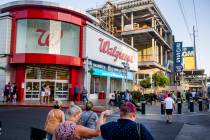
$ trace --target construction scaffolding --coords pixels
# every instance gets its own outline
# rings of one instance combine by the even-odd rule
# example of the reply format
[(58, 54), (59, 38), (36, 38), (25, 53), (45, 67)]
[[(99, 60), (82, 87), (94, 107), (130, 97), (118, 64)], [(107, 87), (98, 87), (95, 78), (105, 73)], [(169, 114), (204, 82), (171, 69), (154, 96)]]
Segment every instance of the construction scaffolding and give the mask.
[[(122, 11), (124, 9), (132, 8), (148, 4), (154, 1), (152, 0), (111, 0), (107, 0), (107, 2), (101, 7), (99, 9), (97, 5), (95, 9), (88, 10), (88, 12), (97, 18), (100, 22), (98, 26), (99, 26), (103, 29), (112, 34), (122, 32), (122, 30), (117, 28), (115, 25), (115, 23), (114, 19), (115, 15), (123, 14)], [(137, 29), (139, 29), (139, 24), (135, 23), (134, 24), (134, 30)], [(128, 18), (124, 13), (125, 18), (128, 19)], [(145, 25), (144, 28), (146, 28)]]
[(114, 13), (117, 8), (116, 5), (114, 5), (111, 1), (107, 1), (105, 5), (102, 8), (98, 9), (97, 7), (96, 12), (96, 18), (100, 21), (100, 25), (99, 26), (108, 32), (112, 34), (114, 34)]
[(138, 54), (139, 68), (142, 70), (138, 70), (141, 78), (141, 74), (151, 75), (157, 71), (163, 71), (167, 73), (171, 73), (172, 67), (172, 51), (173, 37), (171, 29), (167, 22), (161, 13), (159, 9), (153, 0), (109, 0), (102, 6), (98, 7), (95, 9), (90, 9), (86, 11), (94, 16), (100, 21), (98, 26), (99, 26), (106, 31), (112, 34), (119, 39), (130, 45), (138, 50)]

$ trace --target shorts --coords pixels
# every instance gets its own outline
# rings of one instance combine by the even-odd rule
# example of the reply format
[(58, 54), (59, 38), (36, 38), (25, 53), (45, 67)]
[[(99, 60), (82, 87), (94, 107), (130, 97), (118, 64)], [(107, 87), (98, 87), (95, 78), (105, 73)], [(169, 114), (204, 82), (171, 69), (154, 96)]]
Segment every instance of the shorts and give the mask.
[(41, 94), (42, 98), (43, 97), (45, 96), (45, 92), (42, 91)]
[(168, 115), (172, 115), (173, 109), (166, 109), (166, 114)]

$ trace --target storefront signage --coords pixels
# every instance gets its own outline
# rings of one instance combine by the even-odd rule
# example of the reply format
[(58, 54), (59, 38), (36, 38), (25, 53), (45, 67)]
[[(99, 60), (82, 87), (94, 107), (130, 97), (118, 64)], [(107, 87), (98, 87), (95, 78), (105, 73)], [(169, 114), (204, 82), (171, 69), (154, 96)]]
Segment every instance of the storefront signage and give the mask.
[(183, 54), (182, 52), (183, 57), (194, 57), (195, 53), (194, 51), (194, 47), (183, 47)]
[(185, 70), (188, 70), (195, 69), (195, 54), (194, 47), (183, 47), (183, 54), (182, 52), (183, 60), (183, 65)]
[(93, 61), (107, 65), (109, 65), (117, 68), (122, 69), (124, 68), (123, 63), (128, 62), (131, 71), (137, 71), (138, 69), (138, 56), (137, 51), (119, 40), (115, 38), (111, 35), (101, 30), (91, 26), (87, 25), (85, 28), (85, 41), (84, 39), (85, 46), (84, 44), (85, 49), (84, 56)]
[[(48, 46), (49, 48), (49, 39), (51, 39), (52, 45), (52, 46), (57, 45), (55, 44), (60, 43), (60, 40), (63, 36), (63, 31), (62, 31), (59, 29), (54, 29), (52, 33), (52, 30), (50, 33), (49, 30), (42, 28), (38, 28), (37, 27), (36, 32), (39, 32), (40, 34), (38, 37), (38, 42), (39, 46)], [(60, 34), (60, 37), (57, 36)]]
[(178, 72), (182, 71), (183, 67), (182, 66), (182, 42), (174, 42), (174, 62), (175, 60), (174, 65), (175, 71), (180, 71)]
[(110, 47), (110, 42), (109, 40), (105, 40), (101, 38), (98, 39), (100, 43), (100, 48), (99, 46), (100, 52), (101, 52), (108, 55), (112, 56), (116, 59), (113, 60), (116, 61), (118, 59), (125, 60), (125, 61), (133, 63), (133, 56), (131, 56), (125, 53), (126, 52), (119, 51), (118, 47), (116, 46), (112, 47), (111, 45)]
[(92, 70), (92, 75), (102, 76), (106, 77), (117, 78), (122, 79), (126, 79), (126, 76), (128, 80), (133, 80), (133, 76), (131, 72), (129, 72), (128, 71), (127, 76), (125, 74), (116, 72), (110, 72), (105, 70), (94, 68)]
[(103, 69), (105, 70), (106, 68), (106, 66), (99, 64), (93, 63), (93, 67)]

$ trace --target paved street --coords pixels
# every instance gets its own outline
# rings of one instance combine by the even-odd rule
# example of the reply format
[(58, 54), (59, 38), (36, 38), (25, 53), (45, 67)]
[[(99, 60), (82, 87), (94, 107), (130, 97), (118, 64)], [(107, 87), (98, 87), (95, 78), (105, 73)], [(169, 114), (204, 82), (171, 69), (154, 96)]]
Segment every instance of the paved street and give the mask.
[[(174, 116), (174, 122), (171, 124), (166, 124), (164, 120), (164, 116), (159, 114), (158, 111), (159, 105), (154, 106), (147, 105), (147, 115), (138, 114), (138, 121), (142, 123), (149, 129), (156, 140), (208, 140), (210, 136), (209, 131), (210, 133), (210, 122), (209, 120), (210, 116), (210, 112), (204, 113), (200, 113), (198, 112), (192, 113), (185, 111), (182, 115), (176, 114)], [(45, 118), (50, 108), (25, 108), (17, 107), (19, 108), (9, 107), (10, 108), (4, 107), (0, 107), (0, 119), (3, 125), (3, 133), (0, 139), (5, 140), (28, 140), (30, 137), (30, 127), (43, 128)], [(108, 120), (115, 120), (120, 117), (118, 113), (114, 113)], [(102, 138), (98, 137), (96, 140), (100, 140)]]

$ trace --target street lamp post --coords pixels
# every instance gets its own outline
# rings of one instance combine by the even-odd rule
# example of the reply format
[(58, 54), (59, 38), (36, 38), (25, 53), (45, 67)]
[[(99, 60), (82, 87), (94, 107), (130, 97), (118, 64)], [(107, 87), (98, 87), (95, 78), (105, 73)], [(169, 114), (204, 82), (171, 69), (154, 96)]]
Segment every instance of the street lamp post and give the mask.
[(88, 57), (86, 57), (83, 63), (84, 64), (85, 74), (85, 81), (84, 86), (86, 89), (87, 91), (88, 89), (88, 65), (89, 61), (88, 63)]
[(126, 61), (127, 62), (122, 62), (123, 68), (124, 66), (125, 76), (125, 91), (127, 88), (127, 80), (128, 72), (130, 68), (128, 62)]

